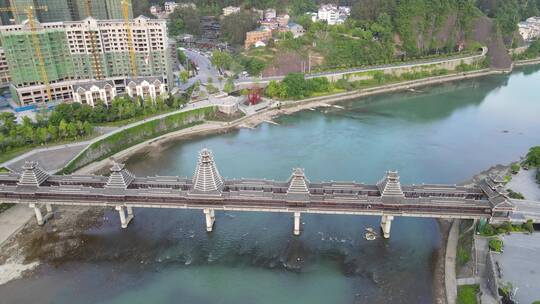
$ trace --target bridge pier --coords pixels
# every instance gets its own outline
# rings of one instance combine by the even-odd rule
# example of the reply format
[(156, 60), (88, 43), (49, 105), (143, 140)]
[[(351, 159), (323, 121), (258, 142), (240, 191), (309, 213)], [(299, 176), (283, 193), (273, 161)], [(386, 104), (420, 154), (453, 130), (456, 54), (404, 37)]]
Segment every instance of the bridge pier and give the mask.
[(301, 213), (299, 212), (294, 212), (294, 228), (293, 232), (296, 236), (300, 235), (300, 227), (301, 223), (300, 221), (301, 217)]
[(391, 224), (394, 218), (394, 216), (388, 215), (383, 215), (381, 219), (381, 223), (380, 225), (383, 232), (383, 237), (387, 239), (391, 237), (390, 236)]
[[(132, 219), (134, 218), (133, 213), (132, 207), (118, 206), (115, 207), (115, 208), (119, 213), (121, 225), (122, 228), (127, 228)], [(126, 208), (127, 210), (127, 217), (126, 214)]]
[(44, 216), (42, 213), (40, 204), (32, 203), (28, 205), (30, 206), (28, 207), (33, 208), (36, 216), (37, 224), (40, 226), (44, 225), (49, 219), (53, 217), (53, 212), (51, 204), (45, 204), (46, 208), (46, 213)]
[(205, 215), (206, 221), (206, 228), (207, 232), (212, 232), (214, 223), (215, 223), (215, 213), (214, 209), (204, 209), (203, 211)]

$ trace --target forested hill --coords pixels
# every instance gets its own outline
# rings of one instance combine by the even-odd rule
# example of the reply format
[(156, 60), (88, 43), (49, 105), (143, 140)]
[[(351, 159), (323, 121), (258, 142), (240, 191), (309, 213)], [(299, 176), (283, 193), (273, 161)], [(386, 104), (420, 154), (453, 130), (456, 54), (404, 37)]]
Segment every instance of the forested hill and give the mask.
[[(493, 63), (499, 67), (509, 64), (509, 58), (505, 58), (505, 49), (522, 43), (516, 33), (518, 22), (534, 15), (540, 15), (540, 0), (179, 0), (179, 2), (193, 2), (206, 14), (220, 14), (222, 8), (229, 5), (243, 6), (245, 8), (276, 8), (278, 12), (290, 14), (300, 24), (306, 12), (315, 11), (320, 3), (331, 3), (350, 6), (352, 10), (347, 27), (355, 29), (362, 35), (378, 37), (381, 33), (378, 29), (391, 27), (392, 43), (386, 43), (385, 47), (392, 47), (394, 51), (408, 57), (414, 57), (451, 52), (465, 48), (470, 48), (480, 44), (490, 45), (490, 51), (493, 47), (498, 56), (492, 57)], [(139, 3), (150, 0), (138, 0)]]

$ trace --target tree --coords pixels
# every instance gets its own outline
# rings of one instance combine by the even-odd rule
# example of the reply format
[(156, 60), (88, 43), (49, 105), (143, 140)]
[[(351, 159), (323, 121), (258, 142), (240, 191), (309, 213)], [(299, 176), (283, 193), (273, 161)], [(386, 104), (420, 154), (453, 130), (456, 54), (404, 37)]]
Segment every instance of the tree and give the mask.
[(251, 75), (256, 76), (260, 75), (266, 66), (264, 62), (260, 60), (260, 59), (248, 57), (250, 58), (245, 58), (243, 61), (243, 65), (246, 71)]
[(169, 36), (177, 36), (183, 33), (187, 33), (195, 35), (199, 35), (202, 34), (202, 25), (200, 16), (199, 11), (190, 7), (183, 8), (177, 8), (169, 17), (168, 27), (169, 31)]
[(530, 149), (526, 156), (525, 164), (530, 167), (540, 167), (540, 146), (535, 146)]
[(68, 132), (68, 125), (65, 120), (61, 120), (59, 124), (58, 130), (59, 136), (59, 138), (63, 139), (67, 137), (69, 133)]
[(230, 93), (234, 91), (234, 83), (232, 78), (227, 78), (227, 80), (224, 85), (224, 90), (226, 93)]
[(186, 62), (187, 58), (187, 57), (184, 51), (183, 51), (179, 49), (177, 49), (177, 55), (178, 61), (180, 64), (184, 64)]
[(214, 66), (220, 69), (222, 69), (229, 70), (233, 61), (233, 59), (229, 53), (215, 50), (212, 54), (212, 56), (211, 61)]
[(285, 88), (286, 93), (288, 97), (296, 99), (300, 99), (308, 96), (312, 93), (309, 89), (308, 84), (304, 78), (304, 74), (300, 73), (290, 73), (283, 79), (282, 84)]
[(271, 80), (267, 87), (266, 87), (265, 91), (268, 96), (272, 98), (277, 97), (279, 97), (281, 89), (282, 86), (277, 82), (275, 80)]
[(258, 19), (256, 15), (250, 12), (246, 11), (241, 11), (241, 12), (229, 15), (223, 18), (221, 25), (221, 35), (223, 39), (234, 45), (238, 46), (243, 44), (246, 38), (246, 33), (255, 29), (257, 26)]
[(182, 70), (184, 71), (181, 71), (179, 75), (180, 79), (180, 80), (182, 83), (186, 83), (188, 81), (189, 77), (189, 72), (186, 70)]

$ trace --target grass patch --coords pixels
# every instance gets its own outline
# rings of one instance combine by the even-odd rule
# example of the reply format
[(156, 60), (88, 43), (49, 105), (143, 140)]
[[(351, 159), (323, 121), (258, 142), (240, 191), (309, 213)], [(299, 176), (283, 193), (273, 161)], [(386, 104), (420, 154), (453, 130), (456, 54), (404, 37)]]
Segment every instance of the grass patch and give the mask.
[(474, 304), (478, 303), (477, 300), (477, 295), (479, 291), (479, 285), (461, 285), (463, 286), (458, 286), (458, 294), (457, 303), (460, 304)]
[(7, 173), (11, 171), (9, 170), (8, 169), (4, 167), (0, 167), (0, 173)]
[(492, 238), (494, 239), (489, 240), (489, 247), (491, 251), (499, 253), (502, 253), (503, 249), (503, 241), (497, 238)]

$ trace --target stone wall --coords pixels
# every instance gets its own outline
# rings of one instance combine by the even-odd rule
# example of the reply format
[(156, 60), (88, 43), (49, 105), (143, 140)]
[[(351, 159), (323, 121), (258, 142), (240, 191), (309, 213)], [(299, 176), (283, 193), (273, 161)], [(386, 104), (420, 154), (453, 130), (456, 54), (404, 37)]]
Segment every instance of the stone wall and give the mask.
[(486, 270), (485, 279), (488, 285), (488, 287), (494, 298), (498, 299), (498, 303), (501, 303), (500, 296), (499, 298), (498, 291), (498, 285), (499, 285), (496, 267), (492, 256), (492, 252), (488, 249), (486, 260)]

